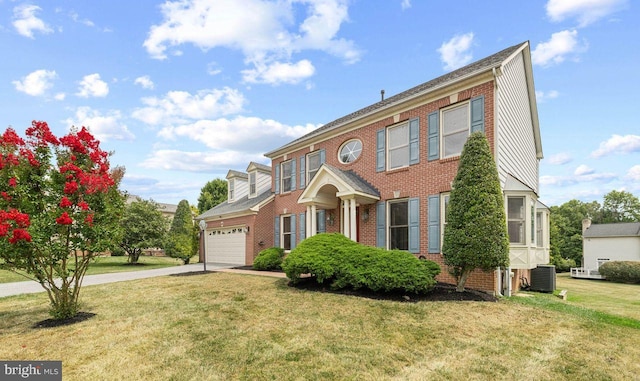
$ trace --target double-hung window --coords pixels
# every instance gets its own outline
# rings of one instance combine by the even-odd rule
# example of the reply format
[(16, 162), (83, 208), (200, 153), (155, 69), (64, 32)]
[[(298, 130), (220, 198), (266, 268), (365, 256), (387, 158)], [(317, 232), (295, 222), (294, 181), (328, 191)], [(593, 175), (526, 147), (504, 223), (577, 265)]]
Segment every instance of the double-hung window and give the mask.
[(286, 193), (284, 192), (289, 192), (293, 189), (292, 174), (292, 165), (293, 161), (289, 160), (281, 164), (281, 192)]
[(316, 151), (306, 155), (307, 163), (307, 171), (306, 175), (307, 179), (306, 183), (308, 184), (315, 175), (321, 165), (321, 151)]
[(235, 181), (236, 180), (232, 179), (228, 181), (228, 200), (230, 201), (234, 201), (235, 191)]
[(543, 234), (543, 216), (542, 212), (537, 212), (536, 215), (536, 242), (538, 247), (544, 247)]
[(388, 140), (388, 170), (404, 167), (409, 165), (409, 127), (407, 123), (398, 126), (387, 128)]
[(249, 175), (249, 196), (253, 197), (254, 196), (256, 195), (256, 172), (251, 172)]
[(507, 211), (509, 242), (517, 244), (525, 244), (525, 197), (507, 197)]
[(285, 250), (291, 250), (292, 237), (291, 222), (291, 217), (290, 215), (288, 216), (282, 216), (282, 229), (281, 227), (282, 235), (282, 248)]
[(402, 201), (392, 202), (389, 203), (389, 249), (409, 250), (409, 228), (408, 203), (407, 199)]
[(442, 146), (443, 158), (451, 157), (460, 155), (463, 147), (469, 135), (470, 126), (469, 103), (465, 103), (442, 111)]

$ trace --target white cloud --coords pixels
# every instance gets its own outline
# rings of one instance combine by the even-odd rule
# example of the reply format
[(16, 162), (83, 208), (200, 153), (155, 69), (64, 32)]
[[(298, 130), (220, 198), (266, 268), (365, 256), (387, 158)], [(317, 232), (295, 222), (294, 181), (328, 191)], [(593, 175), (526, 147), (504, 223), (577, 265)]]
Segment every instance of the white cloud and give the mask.
[(76, 95), (84, 98), (93, 97), (104, 97), (109, 94), (109, 89), (108, 84), (100, 79), (100, 75), (96, 73), (84, 76), (82, 80), (79, 84), (78, 93), (77, 91)]
[(74, 22), (82, 24), (89, 27), (93, 27), (96, 25), (91, 20), (84, 18), (86, 19), (80, 19), (79, 15), (77, 13), (73, 12), (72, 11), (69, 15)]
[(201, 90), (194, 94), (183, 91), (174, 91), (168, 92), (164, 98), (150, 97), (141, 99), (146, 106), (135, 110), (131, 116), (150, 125), (177, 123), (183, 123), (189, 120), (211, 118), (237, 113), (242, 111), (245, 101), (244, 96), (237, 90), (226, 87), (222, 89), (213, 89)]
[(551, 156), (547, 159), (550, 164), (557, 165), (561, 165), (566, 164), (572, 161), (573, 159), (570, 154), (563, 152)]
[[(340, 58), (347, 63), (357, 62), (360, 58), (361, 54), (352, 41), (337, 37), (341, 25), (348, 20), (348, 0), (304, 0), (282, 1), (248, 0), (241, 2), (233, 0), (221, 0), (214, 2), (203, 0), (186, 0), (177, 2), (167, 1), (160, 7), (164, 17), (162, 24), (152, 26), (144, 43), (144, 47), (153, 58), (164, 59), (182, 44), (192, 44), (204, 50), (221, 47), (242, 51), (245, 57), (245, 63), (257, 67), (275, 62), (285, 62), (290, 60), (293, 54), (306, 50), (320, 50)], [(306, 18), (297, 24), (295, 15), (300, 12), (297, 5), (306, 7)], [(272, 78), (269, 83), (278, 83), (283, 82)]]
[(574, 54), (582, 51), (586, 49), (586, 46), (583, 46), (578, 43), (578, 32), (575, 30), (566, 30), (552, 34), (550, 40), (546, 42), (538, 43), (535, 48), (531, 53), (532, 57), (532, 62), (537, 65), (546, 66), (562, 63), (568, 55)]
[(411, 0), (402, 0), (401, 2), (401, 6), (402, 10), (405, 10), (411, 8)]
[(171, 126), (163, 128), (159, 133), (161, 137), (170, 140), (180, 137), (186, 137), (192, 140), (201, 142), (211, 149), (219, 150), (232, 149), (247, 152), (265, 152), (278, 146), (312, 131), (320, 126), (309, 124), (305, 125), (289, 126), (276, 121), (254, 117), (239, 116), (233, 119), (200, 120), (190, 124), (186, 124), (175, 127)]
[(626, 154), (637, 152), (640, 152), (640, 135), (627, 135), (623, 136), (615, 134), (606, 141), (601, 143), (598, 149), (591, 153), (591, 157), (597, 158), (611, 154), (621, 153)]
[(578, 176), (592, 175), (595, 171), (591, 168), (586, 165), (582, 164), (583, 165), (578, 166), (574, 172), (575, 175)]
[(144, 168), (193, 172), (211, 172), (217, 170), (226, 170), (237, 165), (237, 163), (248, 163), (252, 161), (260, 162), (264, 162), (264, 156), (257, 154), (253, 154), (227, 150), (223, 151), (197, 152), (192, 152), (176, 150), (157, 150), (140, 164)]
[(559, 96), (559, 92), (555, 90), (551, 90), (547, 92), (541, 91), (537, 91), (535, 92), (536, 96), (536, 100), (541, 103), (542, 103), (550, 99), (554, 99), (558, 97)]
[(628, 0), (549, 0), (546, 6), (547, 15), (552, 21), (557, 22), (562, 21), (568, 18), (574, 18), (578, 20), (580, 26), (584, 27), (609, 15), (627, 7)]
[(216, 62), (211, 62), (207, 64), (207, 72), (208, 74), (213, 76), (221, 73), (222, 71), (223, 70), (219, 68)]
[(55, 93), (54, 99), (59, 101), (63, 101), (66, 97), (66, 94), (64, 93), (57, 93), (56, 95)]
[(640, 182), (640, 165), (635, 165), (628, 170), (626, 177), (632, 180)]
[(42, 69), (33, 72), (22, 78), (22, 81), (12, 81), (18, 91), (25, 93), (32, 96), (41, 96), (45, 94), (47, 90), (53, 86), (52, 82), (57, 76), (56, 72)]
[(311, 62), (307, 60), (302, 60), (294, 64), (277, 62), (269, 64), (256, 64), (256, 68), (242, 71), (244, 81), (248, 83), (262, 83), (276, 85), (283, 83), (292, 84), (296, 84), (314, 75), (315, 69)]
[(469, 52), (472, 46), (474, 35), (471, 31), (470, 33), (455, 36), (448, 41), (444, 42), (437, 50), (440, 54), (442, 62), (445, 64), (444, 69), (447, 70), (454, 70), (468, 64), (473, 58), (472, 54)]
[(146, 76), (142, 76), (135, 79), (134, 83), (141, 86), (146, 89), (152, 89), (154, 88), (154, 84), (153, 82), (148, 75), (144, 75)]
[(87, 127), (94, 136), (101, 141), (114, 140), (133, 140), (135, 137), (129, 130), (125, 124), (121, 122), (122, 117), (120, 111), (111, 111), (104, 115), (98, 111), (87, 107), (79, 107), (76, 111), (75, 116), (64, 120), (65, 124), (79, 127), (83, 126)]
[(36, 5), (24, 4), (23, 5), (17, 6), (13, 8), (13, 25), (17, 32), (22, 35), (29, 38), (34, 38), (34, 31), (36, 31), (45, 34), (53, 33), (53, 29), (49, 26), (41, 19), (35, 16), (36, 12), (43, 10)]

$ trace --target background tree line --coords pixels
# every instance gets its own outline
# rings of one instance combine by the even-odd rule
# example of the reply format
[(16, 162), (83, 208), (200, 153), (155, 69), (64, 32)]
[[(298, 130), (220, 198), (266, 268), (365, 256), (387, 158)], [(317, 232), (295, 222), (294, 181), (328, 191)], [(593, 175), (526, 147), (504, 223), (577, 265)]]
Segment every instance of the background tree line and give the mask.
[(602, 204), (596, 201), (584, 202), (573, 199), (559, 206), (550, 206), (550, 224), (551, 264), (554, 264), (559, 271), (567, 271), (571, 267), (581, 266), (583, 252), (582, 239), (582, 220), (589, 217), (593, 224), (632, 222), (640, 222), (640, 200), (630, 192), (613, 190), (605, 195)]

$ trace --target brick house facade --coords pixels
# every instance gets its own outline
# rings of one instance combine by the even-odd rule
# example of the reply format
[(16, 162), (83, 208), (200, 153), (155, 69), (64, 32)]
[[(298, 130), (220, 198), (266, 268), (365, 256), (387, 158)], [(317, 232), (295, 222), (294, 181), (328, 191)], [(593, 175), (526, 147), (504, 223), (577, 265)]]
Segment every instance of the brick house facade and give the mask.
[[(548, 262), (548, 209), (538, 201), (538, 166), (542, 153), (530, 58), (529, 43), (525, 42), (335, 120), (298, 139), (265, 154), (271, 161), (271, 181), (269, 205), (260, 215), (270, 218), (261, 225), (264, 247), (277, 246), (290, 250), (306, 237), (322, 232), (338, 232), (365, 245), (407, 250), (419, 257), (438, 262), (444, 269), (438, 280), (451, 283), (453, 279), (444, 268), (441, 250), (441, 239), (446, 220), (445, 212), (451, 185), (457, 171), (460, 153), (468, 135), (478, 129), (486, 134), (496, 161), (504, 194), (510, 238), (510, 267), (489, 272), (475, 272), (467, 282), (468, 287), (508, 294), (519, 286), (519, 276), (528, 276), (530, 269)], [(250, 264), (257, 253), (254, 246), (246, 251), (246, 263)], [(217, 207), (202, 216), (212, 228), (216, 223), (211, 218)], [(219, 213), (219, 223), (229, 224), (232, 220)], [(255, 222), (248, 232), (258, 229)]]

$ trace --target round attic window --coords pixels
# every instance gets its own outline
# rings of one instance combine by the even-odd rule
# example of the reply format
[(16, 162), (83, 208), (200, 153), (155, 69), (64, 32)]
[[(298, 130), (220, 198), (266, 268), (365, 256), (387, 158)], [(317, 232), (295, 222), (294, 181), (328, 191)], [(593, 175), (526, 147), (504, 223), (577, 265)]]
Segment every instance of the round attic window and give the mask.
[(357, 139), (347, 141), (343, 144), (339, 151), (339, 161), (344, 164), (350, 163), (356, 160), (360, 155), (362, 151), (362, 142)]

